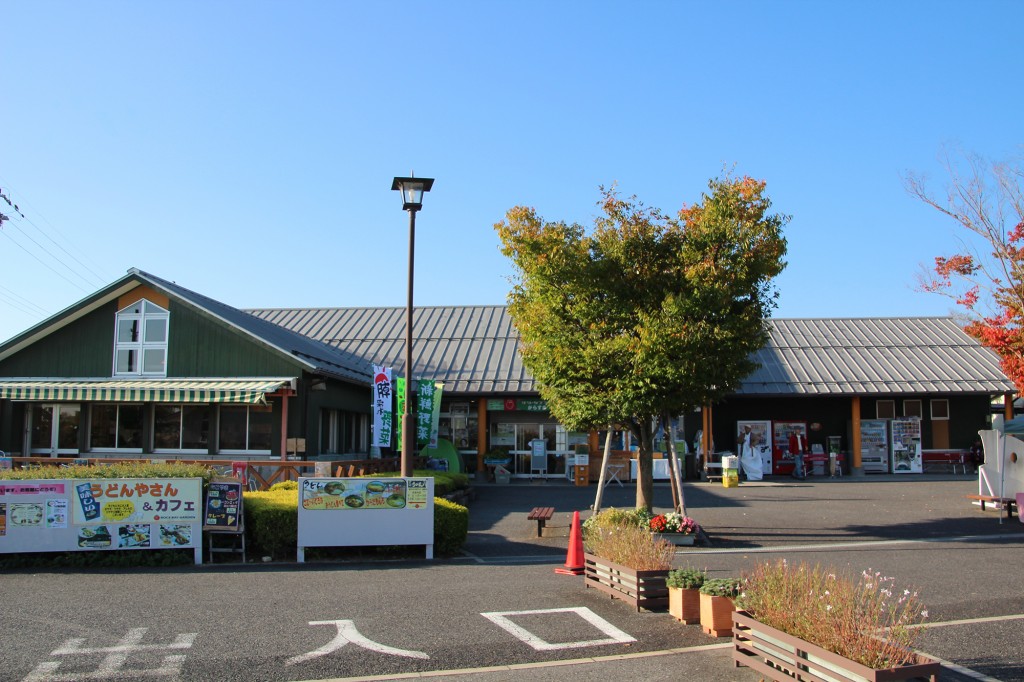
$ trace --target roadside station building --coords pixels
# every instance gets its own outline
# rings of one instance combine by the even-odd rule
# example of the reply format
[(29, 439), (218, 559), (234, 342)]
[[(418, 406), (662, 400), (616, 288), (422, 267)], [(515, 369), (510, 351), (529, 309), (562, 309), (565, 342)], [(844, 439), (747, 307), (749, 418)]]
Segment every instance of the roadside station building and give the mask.
[[(289, 454), (289, 443), (304, 443), (305, 458), (368, 458), (372, 363), (393, 367), (393, 376), (404, 376), (405, 308), (307, 308), (238, 310), (137, 269), (124, 277), (0, 346), (0, 449), (16, 455), (90, 457), (115, 456), (265, 459)], [(917, 417), (921, 447), (926, 450), (965, 450), (989, 423), (992, 398), (1011, 396), (1015, 388), (1000, 369), (998, 357), (966, 334), (951, 318), (878, 318), (870, 319), (773, 319), (770, 342), (754, 357), (761, 365), (728, 400), (679, 417), (673, 439), (690, 447), (705, 426), (715, 451), (734, 451), (740, 422), (764, 423), (768, 430), (801, 428), (811, 447), (837, 443), (854, 467), (860, 466), (860, 422)], [(444, 382), (440, 436), (455, 444), (470, 471), (482, 468), (487, 454), (507, 456), (514, 476), (565, 476), (567, 457), (582, 443), (599, 450), (598, 434), (569, 432), (551, 416), (518, 352), (518, 336), (505, 306), (416, 307), (414, 318), (414, 376)], [(543, 443), (547, 461), (534, 458), (538, 441)], [(628, 437), (621, 436), (615, 447), (629, 451)]]

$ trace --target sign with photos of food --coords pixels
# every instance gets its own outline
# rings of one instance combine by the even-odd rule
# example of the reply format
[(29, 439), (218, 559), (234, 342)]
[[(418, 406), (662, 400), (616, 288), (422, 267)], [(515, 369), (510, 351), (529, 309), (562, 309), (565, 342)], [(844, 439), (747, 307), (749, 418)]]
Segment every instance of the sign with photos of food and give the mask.
[(196, 565), (202, 562), (202, 478), (74, 479), (10, 481), (0, 484), (0, 553), (132, 550), (174, 548), (191, 549)]
[(417, 478), (331, 478), (299, 477), (297, 560), (302, 563), (305, 559), (305, 549), (312, 547), (337, 547), (415, 545), (423, 546), (428, 559), (433, 558), (434, 524), (434, 479), (429, 477)]
[(303, 509), (311, 510), (402, 509), (413, 506), (419, 501), (414, 494), (414, 500), (409, 499), (408, 479), (334, 478), (315, 478), (303, 480), (301, 491), (301, 503)]
[(237, 479), (229, 480), (215, 480), (208, 484), (204, 522), (204, 530), (216, 530), (228, 532), (240, 532), (242, 522), (242, 508), (243, 498), (241, 481)]

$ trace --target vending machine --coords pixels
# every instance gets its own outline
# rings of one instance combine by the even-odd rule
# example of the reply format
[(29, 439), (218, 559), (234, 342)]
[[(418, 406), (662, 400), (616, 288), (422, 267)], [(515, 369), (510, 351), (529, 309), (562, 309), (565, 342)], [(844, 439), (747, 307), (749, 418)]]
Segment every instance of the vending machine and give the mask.
[(864, 473), (889, 473), (889, 457), (890, 457), (888, 420), (880, 419), (867, 419), (860, 422), (861, 465)]
[(923, 467), (921, 437), (921, 420), (915, 417), (893, 419), (891, 425), (892, 436), (891, 440), (892, 450), (893, 473), (901, 474), (906, 473), (923, 473)]

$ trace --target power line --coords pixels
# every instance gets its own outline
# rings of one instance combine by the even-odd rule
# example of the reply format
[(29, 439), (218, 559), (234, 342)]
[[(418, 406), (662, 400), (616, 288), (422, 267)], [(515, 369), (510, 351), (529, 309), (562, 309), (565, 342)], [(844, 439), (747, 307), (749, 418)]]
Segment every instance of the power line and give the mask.
[(49, 270), (83, 292), (89, 291), (79, 284), (69, 279), (62, 273), (57, 270), (19, 243), (10, 235), (9, 231), (4, 230), (3, 233), (9, 240)]
[(49, 314), (44, 308), (25, 298), (0, 284), (0, 300), (17, 309), (29, 315), (41, 315), (45, 316)]
[[(48, 256), (58, 262), (74, 275), (86, 282), (88, 286), (103, 286), (107, 280), (90, 267), (52, 237), (47, 231), (41, 228), (21, 210), (20, 205), (13, 202), (8, 194), (4, 194), (4, 189), (0, 189), (0, 196), (15, 212), (19, 216), (57, 248), (85, 270), (93, 277), (92, 281), (52, 252), (45, 246), (37, 241), (26, 232), (12, 222), (13, 226)], [(38, 211), (34, 211), (48, 225), (49, 229), (70, 244), (70, 240)], [(10, 185), (4, 178), (0, 177), (0, 181), (8, 192), (13, 193)]]

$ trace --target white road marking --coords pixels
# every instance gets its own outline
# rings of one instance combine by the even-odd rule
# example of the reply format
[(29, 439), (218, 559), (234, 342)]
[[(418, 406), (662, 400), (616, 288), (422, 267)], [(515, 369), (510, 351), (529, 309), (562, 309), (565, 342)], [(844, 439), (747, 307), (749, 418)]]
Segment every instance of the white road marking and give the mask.
[(359, 632), (351, 620), (336, 620), (332, 621), (319, 621), (309, 622), (309, 625), (335, 625), (338, 631), (333, 640), (318, 649), (308, 653), (290, 658), (284, 663), (287, 667), (329, 654), (340, 649), (349, 643), (378, 653), (424, 660), (429, 660), (429, 656), (423, 652), (399, 649), (387, 646), (368, 639)]
[[(628, 643), (638, 641), (585, 607), (565, 608), (521, 611), (491, 612), (481, 614), (537, 651), (552, 651), (603, 645)], [(513, 622), (509, 617), (520, 615), (560, 614), (558, 613), (574, 613), (606, 635), (604, 639), (589, 640), (560, 643), (549, 643)]]
[(78, 680), (107, 680), (114, 676), (153, 677), (173, 678), (178, 676), (186, 657), (181, 654), (163, 656), (160, 667), (145, 669), (124, 669), (130, 655), (146, 651), (180, 650), (191, 648), (198, 633), (178, 634), (170, 644), (140, 644), (148, 628), (132, 628), (116, 645), (108, 647), (83, 647), (84, 638), (70, 638), (49, 655), (54, 656), (64, 656), (106, 654), (96, 670), (91, 672), (59, 673), (60, 661), (48, 661), (40, 663), (22, 682), (72, 682)]

